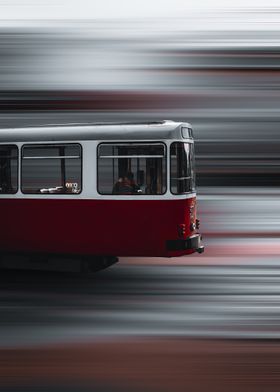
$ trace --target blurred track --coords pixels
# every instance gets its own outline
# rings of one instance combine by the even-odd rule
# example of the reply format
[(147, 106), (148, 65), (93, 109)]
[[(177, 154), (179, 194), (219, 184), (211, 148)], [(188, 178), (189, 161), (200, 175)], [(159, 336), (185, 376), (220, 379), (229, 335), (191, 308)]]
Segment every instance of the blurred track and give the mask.
[(192, 257), (163, 261), (158, 260), (158, 265), (152, 265), (152, 260), (140, 261), (129, 265), (129, 260), (125, 260), (105, 271), (86, 277), (65, 273), (2, 270), (0, 280), (0, 346), (0, 390), (7, 392), (33, 391), (64, 392), (86, 392), (96, 390), (103, 392), (128, 391), (194, 391), (223, 390), (254, 391), (277, 391), (280, 380), (279, 356), (280, 320), (280, 270), (278, 257)]
[[(94, 276), (83, 278), (73, 275), (53, 273), (9, 271), (3, 271), (1, 277), (1, 309), (0, 342), (2, 347), (27, 346), (37, 344), (62, 343), (87, 340), (108, 339), (135, 337), (177, 337), (238, 338), (263, 339), (280, 338), (280, 270), (278, 259), (268, 258), (255, 263), (251, 260), (248, 266), (244, 257), (244, 265), (218, 266), (171, 265), (157, 266), (117, 265)], [(197, 257), (192, 257), (190, 262), (195, 264)]]

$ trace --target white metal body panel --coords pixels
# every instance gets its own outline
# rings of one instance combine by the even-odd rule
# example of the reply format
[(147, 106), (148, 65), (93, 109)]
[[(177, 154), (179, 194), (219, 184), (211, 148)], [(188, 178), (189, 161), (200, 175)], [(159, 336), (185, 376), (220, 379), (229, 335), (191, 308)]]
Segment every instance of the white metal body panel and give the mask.
[[(117, 200), (161, 200), (188, 199), (196, 196), (196, 192), (180, 195), (175, 195), (170, 192), (170, 144), (177, 141), (181, 142), (194, 143), (193, 139), (187, 139), (182, 137), (181, 132), (181, 126), (191, 127), (188, 123), (182, 123), (164, 122), (164, 124), (156, 125), (152, 125), (153, 133), (153, 137), (159, 136), (156, 139), (146, 138), (147, 132), (140, 132), (141, 124), (137, 125), (136, 134), (138, 138), (125, 138), (131, 131), (125, 132), (126, 127), (132, 127), (129, 125), (99, 126), (102, 130), (112, 127), (118, 127), (118, 129), (107, 131), (107, 137), (122, 133), (122, 138), (110, 139), (101, 137), (97, 140), (92, 140), (93, 137), (100, 136), (100, 130), (94, 132), (87, 129), (83, 136), (95, 135), (88, 139), (80, 138), (80, 127), (76, 126), (67, 127), (63, 128), (63, 133), (68, 135), (66, 139), (57, 139), (56, 127), (43, 129), (45, 141), (37, 134), (42, 128), (35, 128), (31, 130), (28, 128), (18, 130), (0, 130), (0, 144), (10, 144), (17, 145), (19, 149), (19, 188), (17, 194), (0, 194), (0, 199), (74, 199)], [(97, 146), (101, 143), (108, 142), (112, 143), (148, 143), (152, 141), (163, 143), (166, 145), (167, 173), (167, 190), (165, 194), (161, 195), (102, 195), (97, 192)], [(82, 191), (78, 194), (23, 194), (21, 191), (21, 166), (22, 146), (34, 144), (51, 144), (54, 143), (60, 144), (79, 143), (82, 147)], [(155, 133), (155, 127), (165, 127), (164, 132), (157, 130)], [(8, 131), (12, 134), (4, 140)], [(145, 138), (139, 138), (139, 132)], [(169, 139), (165, 138), (169, 135), (173, 136)], [(25, 139), (21, 142), (17, 139)], [(160, 135), (165, 137), (160, 138)]]

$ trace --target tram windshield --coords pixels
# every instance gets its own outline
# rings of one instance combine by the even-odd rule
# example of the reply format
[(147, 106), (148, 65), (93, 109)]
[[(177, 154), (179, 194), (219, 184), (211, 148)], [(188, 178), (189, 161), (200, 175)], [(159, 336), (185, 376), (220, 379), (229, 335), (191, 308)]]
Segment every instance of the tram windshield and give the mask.
[(171, 163), (170, 167), (171, 173), (171, 192), (174, 194), (182, 194), (194, 191), (195, 189), (195, 181), (194, 158), (194, 145), (189, 143), (174, 142), (176, 143), (172, 143), (170, 151), (171, 159)]
[(126, 143), (122, 144), (100, 144), (98, 150), (98, 191), (100, 194), (109, 195), (113, 194), (118, 195), (143, 195), (147, 194), (152, 195), (160, 195), (166, 193), (166, 149), (164, 144), (137, 144)]

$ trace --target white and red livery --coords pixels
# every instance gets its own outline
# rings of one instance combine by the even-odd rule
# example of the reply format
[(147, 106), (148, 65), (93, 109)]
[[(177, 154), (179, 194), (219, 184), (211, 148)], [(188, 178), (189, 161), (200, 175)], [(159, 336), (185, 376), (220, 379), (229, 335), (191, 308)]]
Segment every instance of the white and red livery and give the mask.
[(1, 129), (0, 134), (0, 209), (1, 223), (0, 250), (1, 254), (59, 255), (78, 257), (86, 259), (97, 265), (107, 260), (109, 265), (118, 256), (137, 256), (174, 257), (204, 251), (200, 235), (197, 231), (195, 180), (193, 138), (190, 124), (170, 121), (163, 122), (110, 124), (101, 123), (81, 125), (77, 124), (9, 129)]

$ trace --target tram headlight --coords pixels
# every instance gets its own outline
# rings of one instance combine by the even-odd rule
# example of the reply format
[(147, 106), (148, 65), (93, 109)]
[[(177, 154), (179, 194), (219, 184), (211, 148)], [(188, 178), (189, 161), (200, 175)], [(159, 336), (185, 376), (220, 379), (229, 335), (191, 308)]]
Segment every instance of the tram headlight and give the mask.
[(190, 228), (191, 231), (194, 231), (196, 228), (196, 224), (195, 223), (191, 223)]

